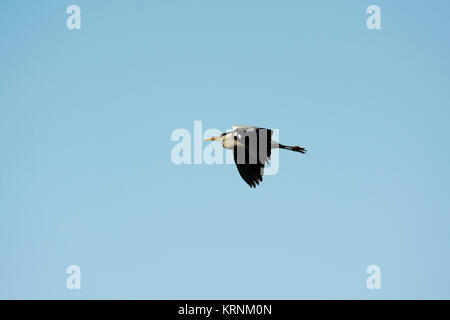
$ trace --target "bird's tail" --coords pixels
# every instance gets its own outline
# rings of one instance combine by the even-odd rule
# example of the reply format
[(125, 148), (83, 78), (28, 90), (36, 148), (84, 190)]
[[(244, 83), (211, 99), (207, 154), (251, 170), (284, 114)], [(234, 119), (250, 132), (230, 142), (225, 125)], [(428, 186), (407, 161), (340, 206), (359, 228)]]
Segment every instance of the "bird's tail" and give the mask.
[(303, 153), (301, 154), (306, 154), (307, 150), (304, 148), (297, 146), (284, 146), (286, 145), (279, 144), (279, 148), (281, 149), (285, 149), (293, 151)]

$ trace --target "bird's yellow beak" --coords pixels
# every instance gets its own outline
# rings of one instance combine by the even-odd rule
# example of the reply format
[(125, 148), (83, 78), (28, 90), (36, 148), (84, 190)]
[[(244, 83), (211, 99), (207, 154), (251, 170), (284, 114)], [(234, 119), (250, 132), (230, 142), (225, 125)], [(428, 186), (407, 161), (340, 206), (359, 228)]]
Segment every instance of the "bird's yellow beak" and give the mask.
[(211, 138), (203, 140), (205, 141), (212, 141), (216, 140), (217, 137), (213, 137)]

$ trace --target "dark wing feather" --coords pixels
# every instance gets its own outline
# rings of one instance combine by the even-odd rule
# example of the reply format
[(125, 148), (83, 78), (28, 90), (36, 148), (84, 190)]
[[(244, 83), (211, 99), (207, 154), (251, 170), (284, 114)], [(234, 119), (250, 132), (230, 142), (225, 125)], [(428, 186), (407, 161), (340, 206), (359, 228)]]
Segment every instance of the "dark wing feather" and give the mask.
[(263, 175), (264, 164), (259, 163), (253, 164), (239, 164), (237, 160), (237, 152), (234, 152), (234, 157), (236, 165), (237, 168), (240, 175), (247, 184), (251, 187), (257, 187), (255, 186), (260, 184), (258, 183), (263, 181), (262, 175)]
[[(271, 144), (272, 130), (261, 128), (247, 130), (239, 129), (235, 130), (235, 139), (243, 145), (245, 146), (245, 150), (240, 150), (245, 152), (245, 160), (242, 164), (242, 158), (238, 162), (238, 146), (233, 149), (234, 158), (239, 174), (250, 187), (256, 187), (259, 183), (263, 181), (262, 175), (264, 174), (264, 167), (265, 163), (269, 162), (271, 153)], [(252, 134), (256, 134), (256, 139), (250, 139)], [(257, 142), (250, 145), (250, 141)]]
[[(258, 153), (260, 153), (260, 157), (263, 162), (263, 163), (267, 163), (270, 161), (271, 153), (271, 140), (273, 132), (272, 130), (263, 128), (259, 128), (255, 131), (257, 131), (258, 139)], [(261, 150), (260, 149), (261, 146), (265, 146), (265, 149)], [(264, 139), (265, 141), (261, 140)]]

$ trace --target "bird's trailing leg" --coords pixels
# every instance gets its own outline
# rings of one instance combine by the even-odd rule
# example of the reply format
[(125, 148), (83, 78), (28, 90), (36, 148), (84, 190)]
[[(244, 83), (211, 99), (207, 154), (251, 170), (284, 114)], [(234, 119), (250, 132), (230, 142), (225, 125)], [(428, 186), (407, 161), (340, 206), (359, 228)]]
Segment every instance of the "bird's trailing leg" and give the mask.
[(280, 144), (279, 143), (279, 148), (281, 149), (285, 149), (293, 151), (303, 153), (301, 154), (305, 154), (307, 151), (306, 149), (298, 146), (287, 146)]

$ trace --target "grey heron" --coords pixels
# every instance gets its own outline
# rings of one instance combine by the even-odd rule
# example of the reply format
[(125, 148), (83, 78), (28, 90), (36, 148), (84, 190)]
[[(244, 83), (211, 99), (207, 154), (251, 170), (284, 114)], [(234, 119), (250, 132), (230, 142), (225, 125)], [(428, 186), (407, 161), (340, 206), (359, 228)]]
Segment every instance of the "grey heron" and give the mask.
[(265, 164), (270, 162), (271, 150), (277, 148), (289, 150), (305, 154), (307, 149), (297, 146), (286, 146), (272, 140), (273, 130), (251, 126), (233, 126), (233, 131), (221, 134), (222, 135), (203, 140), (206, 141), (221, 141), (224, 148), (233, 150), (234, 161), (237, 167), (239, 173), (242, 178), (251, 188), (257, 186), (263, 180), (264, 168)]

